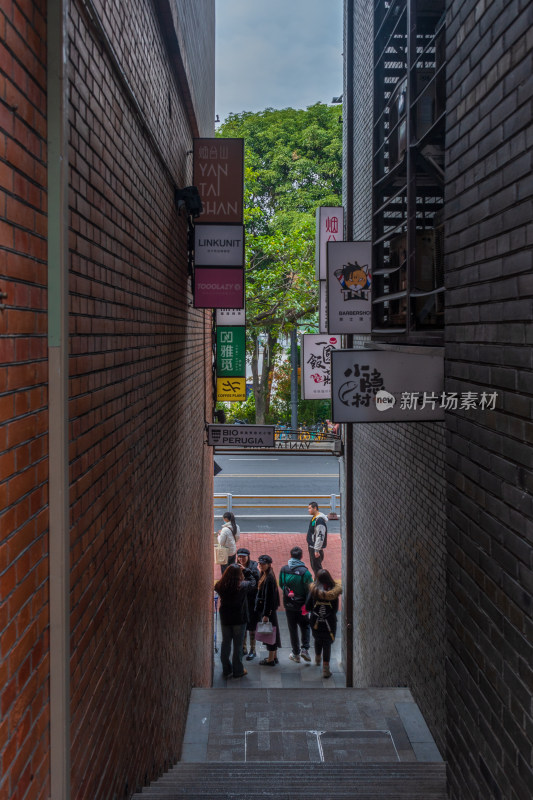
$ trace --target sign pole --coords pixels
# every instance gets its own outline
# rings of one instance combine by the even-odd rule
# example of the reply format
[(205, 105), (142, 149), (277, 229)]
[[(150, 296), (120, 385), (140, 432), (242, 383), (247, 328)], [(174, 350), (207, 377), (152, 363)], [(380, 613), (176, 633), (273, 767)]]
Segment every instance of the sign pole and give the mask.
[(298, 418), (297, 414), (298, 398), (298, 361), (297, 338), (297, 328), (295, 327), (291, 332), (291, 430), (296, 431), (298, 427)]

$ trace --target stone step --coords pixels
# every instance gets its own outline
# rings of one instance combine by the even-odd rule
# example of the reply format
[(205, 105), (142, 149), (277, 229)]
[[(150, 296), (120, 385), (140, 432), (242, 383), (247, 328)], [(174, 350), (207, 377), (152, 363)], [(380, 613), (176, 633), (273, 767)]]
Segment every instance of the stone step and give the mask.
[(360, 800), (446, 800), (446, 765), (442, 763), (428, 763), (416, 762), (365, 764), (290, 762), (257, 762), (180, 763), (159, 779), (135, 795), (133, 800), (180, 800), (186, 796), (190, 800), (265, 800), (272, 797), (278, 800), (304, 800), (308, 798)]

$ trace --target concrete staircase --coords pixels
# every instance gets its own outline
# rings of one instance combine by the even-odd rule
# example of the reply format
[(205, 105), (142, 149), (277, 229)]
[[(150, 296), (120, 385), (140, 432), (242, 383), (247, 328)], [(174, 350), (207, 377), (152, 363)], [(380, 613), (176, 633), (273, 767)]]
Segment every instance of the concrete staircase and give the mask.
[(134, 796), (133, 800), (180, 800), (185, 797), (191, 800), (265, 800), (270, 797), (279, 800), (308, 800), (313, 797), (322, 800), (334, 800), (338, 798), (370, 800), (446, 800), (446, 766), (444, 762), (437, 763), (419, 762), (359, 764), (344, 763), (272, 762), (217, 762), (199, 763), (181, 762), (160, 778)]

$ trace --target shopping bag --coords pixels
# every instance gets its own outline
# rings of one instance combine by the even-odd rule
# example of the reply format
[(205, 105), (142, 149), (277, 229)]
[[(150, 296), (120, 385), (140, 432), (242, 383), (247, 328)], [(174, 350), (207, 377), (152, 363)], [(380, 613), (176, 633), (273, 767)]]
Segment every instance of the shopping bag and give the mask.
[(229, 550), (225, 547), (220, 545), (215, 545), (214, 550), (214, 554), (215, 564), (224, 565), (228, 563), (229, 554)]
[(269, 622), (266, 623), (260, 622), (257, 625), (255, 635), (256, 640), (260, 641), (266, 644), (273, 645), (276, 641), (276, 627)]

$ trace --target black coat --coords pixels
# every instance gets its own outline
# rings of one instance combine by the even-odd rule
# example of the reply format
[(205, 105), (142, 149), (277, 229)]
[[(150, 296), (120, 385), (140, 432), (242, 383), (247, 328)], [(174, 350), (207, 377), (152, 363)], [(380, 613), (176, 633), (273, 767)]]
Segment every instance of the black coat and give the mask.
[(249, 592), (253, 592), (256, 586), (255, 577), (250, 573), (245, 575), (245, 580), (242, 581), (237, 591), (229, 593), (225, 592), (218, 592), (220, 600), (220, 618), (221, 624), (229, 626), (247, 624), (249, 619), (247, 597)]
[(259, 587), (255, 603), (255, 611), (258, 619), (260, 620), (265, 616), (270, 618), (272, 613), (276, 611), (280, 604), (277, 583), (274, 573), (270, 571), (262, 585)]

